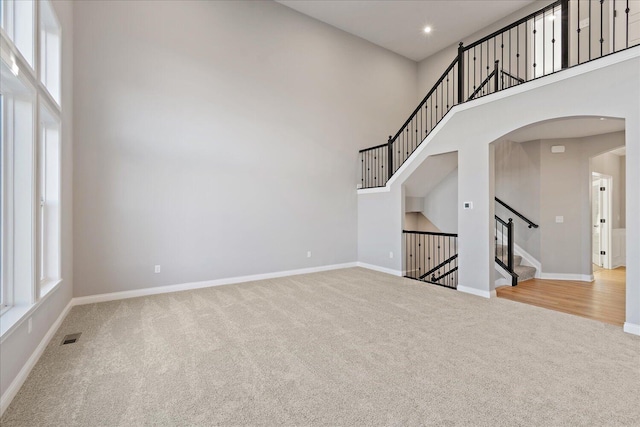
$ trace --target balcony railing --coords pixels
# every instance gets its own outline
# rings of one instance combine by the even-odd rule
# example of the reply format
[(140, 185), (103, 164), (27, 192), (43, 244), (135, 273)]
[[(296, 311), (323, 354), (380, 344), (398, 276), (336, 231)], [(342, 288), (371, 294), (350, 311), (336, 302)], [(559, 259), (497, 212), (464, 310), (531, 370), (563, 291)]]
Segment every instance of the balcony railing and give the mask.
[(364, 188), (382, 187), (404, 163), (451, 109), (456, 105), (476, 99), (640, 44), (640, 0), (571, 0), (559, 0), (481, 39), (466, 46), (460, 43), (457, 55), (409, 117), (396, 133), (388, 138), (386, 143), (360, 150), (361, 169), (360, 186)]

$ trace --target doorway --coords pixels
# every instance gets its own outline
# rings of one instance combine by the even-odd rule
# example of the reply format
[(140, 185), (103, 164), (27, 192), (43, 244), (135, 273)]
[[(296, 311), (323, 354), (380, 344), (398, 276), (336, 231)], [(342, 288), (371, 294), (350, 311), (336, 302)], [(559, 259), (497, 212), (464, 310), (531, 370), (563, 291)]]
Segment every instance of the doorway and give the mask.
[(600, 268), (611, 269), (611, 219), (612, 177), (595, 172), (592, 172), (591, 190), (592, 208), (592, 262), (594, 265), (594, 271)]

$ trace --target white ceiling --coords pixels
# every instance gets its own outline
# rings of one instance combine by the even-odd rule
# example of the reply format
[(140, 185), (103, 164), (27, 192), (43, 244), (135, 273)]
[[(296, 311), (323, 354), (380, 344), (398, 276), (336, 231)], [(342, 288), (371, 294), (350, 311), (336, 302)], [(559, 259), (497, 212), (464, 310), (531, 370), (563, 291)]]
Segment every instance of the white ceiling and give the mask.
[[(367, 0), (275, 0), (279, 3), (392, 51), (415, 61), (419, 61), (455, 43), (533, 2), (533, 0), (412, 0), (381, 0), (377, 1)], [(428, 24), (433, 30), (429, 35), (422, 31)]]
[(504, 139), (516, 142), (523, 142), (541, 139), (579, 138), (625, 130), (625, 123), (623, 119), (606, 118), (602, 119), (597, 117), (579, 117), (577, 118), (551, 120), (527, 126), (519, 129), (505, 136)]

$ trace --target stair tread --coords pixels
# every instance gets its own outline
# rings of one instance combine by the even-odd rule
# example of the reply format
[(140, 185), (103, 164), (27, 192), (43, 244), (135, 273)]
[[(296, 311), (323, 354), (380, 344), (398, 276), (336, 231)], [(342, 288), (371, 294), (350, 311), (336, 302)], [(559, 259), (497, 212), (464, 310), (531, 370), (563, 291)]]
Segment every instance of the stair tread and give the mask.
[(534, 278), (536, 273), (536, 269), (537, 268), (529, 266), (519, 265), (514, 268), (514, 272), (518, 275), (518, 283)]

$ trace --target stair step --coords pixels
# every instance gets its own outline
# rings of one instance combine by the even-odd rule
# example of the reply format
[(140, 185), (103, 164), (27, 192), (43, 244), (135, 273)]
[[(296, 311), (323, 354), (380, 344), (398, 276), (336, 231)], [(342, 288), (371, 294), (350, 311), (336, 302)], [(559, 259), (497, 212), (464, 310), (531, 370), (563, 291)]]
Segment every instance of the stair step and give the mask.
[[(504, 253), (505, 256), (505, 260), (506, 262), (507, 247), (502, 245), (496, 247), (496, 256), (500, 259)], [(521, 265), (522, 259), (522, 257), (518, 255), (514, 255), (514, 267), (517, 266)]]
[(524, 281), (529, 280), (535, 277), (536, 271), (535, 267), (533, 267), (527, 266), (519, 265), (514, 268), (514, 272), (518, 275), (518, 283), (520, 283)]

